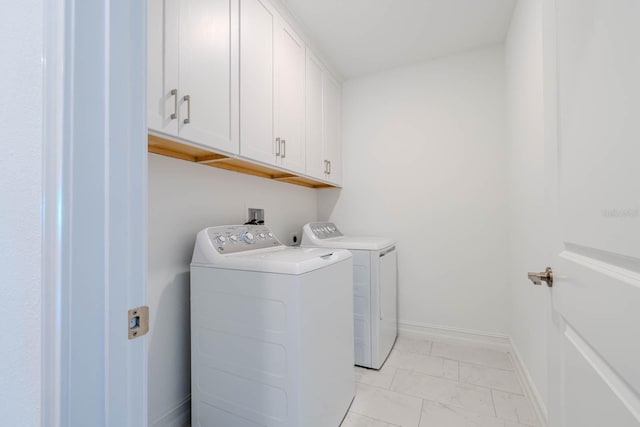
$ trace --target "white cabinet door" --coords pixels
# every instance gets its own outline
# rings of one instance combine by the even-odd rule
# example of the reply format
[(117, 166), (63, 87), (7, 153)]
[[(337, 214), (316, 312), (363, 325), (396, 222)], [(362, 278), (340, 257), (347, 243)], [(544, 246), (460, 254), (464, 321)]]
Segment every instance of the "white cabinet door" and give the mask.
[(179, 82), (177, 65), (179, 58), (179, 4), (177, 0), (148, 0), (148, 34), (147, 41), (148, 45), (147, 60), (147, 117), (149, 129), (174, 136), (178, 136), (178, 119), (177, 115)]
[(325, 72), (323, 84), (323, 113), (324, 145), (325, 159), (329, 162), (328, 167), (327, 180), (336, 184), (340, 184), (342, 179), (340, 122), (341, 112), (341, 97), (340, 84), (336, 81), (327, 73)]
[(280, 141), (279, 165), (292, 171), (305, 173), (305, 44), (281, 18), (277, 21), (275, 68), (276, 77), (275, 86), (275, 135)]
[(238, 76), (237, 60), (238, 43), (237, 28), (238, 6), (237, 0), (180, 0), (179, 62), (179, 134), (181, 138), (232, 153), (238, 153), (237, 116)]
[(275, 165), (276, 157), (276, 145), (273, 131), (274, 113), (273, 105), (274, 99), (274, 32), (277, 16), (270, 3), (259, 0), (241, 0), (240, 7), (240, 41), (241, 45), (240, 56), (240, 154), (248, 158)]
[(323, 144), (323, 68), (320, 62), (308, 48), (307, 50), (306, 73), (306, 174), (315, 178), (322, 179), (328, 179), (325, 175), (326, 171)]
[(341, 156), (340, 125), (341, 103), (340, 84), (332, 78), (330, 74), (317, 58), (307, 49), (306, 116), (306, 173), (310, 176), (337, 184), (341, 183)]
[(177, 137), (186, 141), (237, 154), (239, 145), (238, 126), (238, 23), (238, 0), (150, 0), (148, 6), (148, 68), (147, 91), (148, 125), (150, 130)]

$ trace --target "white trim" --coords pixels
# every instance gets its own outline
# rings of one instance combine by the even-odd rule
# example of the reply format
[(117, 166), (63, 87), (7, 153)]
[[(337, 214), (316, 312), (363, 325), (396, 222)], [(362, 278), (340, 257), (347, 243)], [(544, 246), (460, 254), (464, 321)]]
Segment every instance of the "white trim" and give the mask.
[(186, 427), (191, 420), (191, 395), (189, 394), (184, 400), (175, 407), (150, 424), (151, 427)]
[(525, 394), (533, 404), (539, 423), (542, 427), (546, 427), (548, 424), (548, 413), (547, 408), (531, 376), (513, 339), (509, 338), (511, 350), (510, 355), (520, 382), (523, 386)]
[(63, 406), (62, 383), (62, 310), (61, 303), (63, 290), (61, 248), (63, 243), (61, 209), (62, 200), (64, 141), (64, 78), (65, 44), (65, 0), (46, 0), (44, 4), (43, 27), (44, 38), (43, 53), (43, 118), (42, 231), (42, 343), (41, 362), (42, 376), (41, 399), (41, 426), (46, 427), (61, 427), (61, 410)]
[[(129, 341), (125, 332), (127, 309), (146, 303), (146, 170), (147, 164), (144, 83), (146, 1), (112, 0), (90, 4), (75, 0), (44, 0), (43, 86), (42, 307), (42, 349), (41, 426), (52, 427), (89, 423), (122, 427), (147, 425), (146, 338)], [(94, 53), (102, 56), (99, 63), (88, 61)], [(110, 108), (109, 99), (118, 99), (118, 108)], [(105, 418), (99, 422), (96, 418), (102, 411)], [(90, 20), (100, 23), (97, 27), (91, 27)], [(71, 362), (81, 358), (86, 362), (80, 364)]]
[(442, 340), (461, 340), (503, 349), (510, 349), (510, 337), (505, 334), (474, 330), (430, 324), (426, 324), (403, 320), (398, 321), (399, 333), (403, 335), (411, 335)]

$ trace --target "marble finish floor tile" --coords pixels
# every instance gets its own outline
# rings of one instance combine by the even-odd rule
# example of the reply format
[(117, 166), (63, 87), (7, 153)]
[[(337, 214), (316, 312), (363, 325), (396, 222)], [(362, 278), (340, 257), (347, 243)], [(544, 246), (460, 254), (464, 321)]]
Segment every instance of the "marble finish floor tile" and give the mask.
[(415, 338), (401, 335), (397, 337), (394, 347), (394, 349), (402, 352), (409, 353), (416, 353), (420, 354), (429, 355), (431, 351), (432, 342), (425, 339)]
[(340, 427), (538, 427), (539, 423), (511, 362), (508, 352), (491, 346), (454, 340), (433, 340), (404, 335), (398, 337), (391, 354), (380, 371), (355, 367), (356, 393), (350, 412)]
[(355, 382), (374, 386), (389, 389), (391, 386), (392, 381), (396, 372), (396, 368), (385, 363), (380, 370), (369, 369), (360, 367), (355, 367)]
[(440, 403), (428, 401), (424, 401), (421, 419), (419, 427), (504, 427), (504, 421), (490, 416), (480, 415), (473, 412), (452, 406), (445, 405)]
[(358, 414), (350, 412), (347, 416), (343, 422), (340, 427), (398, 427), (398, 426), (384, 422), (385, 421), (378, 420)]
[(415, 353), (401, 351), (394, 349), (385, 363), (385, 365), (401, 369), (405, 369), (454, 380), (458, 380), (458, 363), (457, 361)]
[(459, 369), (459, 380), (462, 382), (487, 387), (493, 389), (519, 394), (523, 394), (519, 381), (514, 371), (492, 368), (484, 366), (469, 364), (464, 362), (460, 362)]
[(431, 356), (447, 358), (465, 362), (472, 363), (495, 368), (514, 370), (511, 361), (507, 352), (466, 343), (440, 342), (434, 341), (431, 350)]
[(455, 406), (464, 409), (480, 414), (494, 416), (495, 414), (491, 393), (489, 389), (423, 374), (406, 370), (398, 369), (391, 387), (393, 391), (434, 401), (447, 405)]
[(352, 412), (402, 427), (413, 427), (418, 426), (421, 414), (422, 400), (419, 398), (401, 394), (396, 392), (362, 384), (358, 384), (356, 390), (356, 396), (351, 407)]
[(512, 421), (529, 426), (539, 426), (538, 421), (532, 406), (528, 399), (524, 396), (495, 390), (492, 390), (497, 416), (506, 420)]

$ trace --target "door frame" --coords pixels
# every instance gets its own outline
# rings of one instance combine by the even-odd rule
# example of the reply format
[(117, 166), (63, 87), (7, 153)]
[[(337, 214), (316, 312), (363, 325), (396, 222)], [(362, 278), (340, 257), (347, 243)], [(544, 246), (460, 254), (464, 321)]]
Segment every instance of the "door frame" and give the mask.
[(147, 337), (128, 341), (128, 309), (146, 304), (147, 255), (146, 250), (147, 194), (146, 103), (146, 29), (147, 1), (111, 0), (88, 2), (81, 0), (43, 0), (43, 100), (42, 292), (41, 425), (47, 427), (90, 425), (139, 427), (147, 425)]

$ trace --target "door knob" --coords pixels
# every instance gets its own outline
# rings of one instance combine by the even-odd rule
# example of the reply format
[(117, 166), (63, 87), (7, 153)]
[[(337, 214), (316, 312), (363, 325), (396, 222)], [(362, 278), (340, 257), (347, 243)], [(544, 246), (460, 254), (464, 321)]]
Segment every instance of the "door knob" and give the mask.
[(549, 288), (553, 286), (553, 272), (551, 267), (547, 267), (545, 271), (540, 273), (536, 273), (528, 272), (528, 279), (532, 281), (534, 285), (541, 285), (544, 280)]

